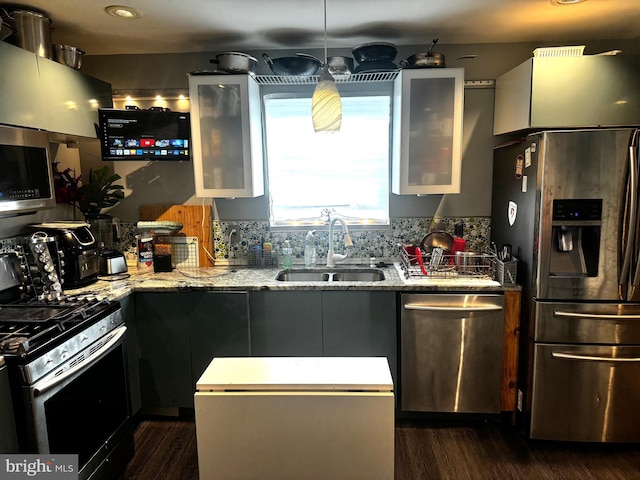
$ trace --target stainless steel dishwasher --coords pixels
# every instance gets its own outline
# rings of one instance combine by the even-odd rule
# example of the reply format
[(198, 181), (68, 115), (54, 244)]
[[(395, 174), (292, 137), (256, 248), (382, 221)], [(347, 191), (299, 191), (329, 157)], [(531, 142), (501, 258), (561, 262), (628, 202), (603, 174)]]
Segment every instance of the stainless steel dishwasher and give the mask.
[(401, 361), (400, 405), (403, 412), (442, 412), (497, 413), (501, 412), (501, 390), (504, 312), (504, 296), (500, 294), (401, 294), (401, 331), (400, 335)]

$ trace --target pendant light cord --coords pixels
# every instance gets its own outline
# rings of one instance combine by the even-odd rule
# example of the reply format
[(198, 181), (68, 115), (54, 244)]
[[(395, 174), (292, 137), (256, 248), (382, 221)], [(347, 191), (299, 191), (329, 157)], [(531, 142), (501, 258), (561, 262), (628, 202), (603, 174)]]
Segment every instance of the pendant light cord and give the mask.
[(326, 64), (328, 60), (327, 37), (327, 13), (326, 0), (323, 0), (324, 24), (324, 51), (325, 67), (326, 69)]

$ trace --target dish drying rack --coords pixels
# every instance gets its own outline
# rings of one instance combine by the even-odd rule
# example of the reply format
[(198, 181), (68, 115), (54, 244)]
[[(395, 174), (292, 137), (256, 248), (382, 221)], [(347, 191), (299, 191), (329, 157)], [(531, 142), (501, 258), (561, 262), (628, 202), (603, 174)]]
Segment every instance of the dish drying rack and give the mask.
[[(450, 254), (448, 250), (437, 247), (427, 253), (419, 247), (415, 247), (415, 253), (410, 253), (406, 247), (400, 246), (401, 258), (400, 265), (405, 274), (406, 278), (418, 279), (427, 277), (440, 278), (455, 278), (459, 277), (495, 280), (496, 253), (480, 253), (469, 256)], [(419, 254), (422, 261), (421, 265)]]

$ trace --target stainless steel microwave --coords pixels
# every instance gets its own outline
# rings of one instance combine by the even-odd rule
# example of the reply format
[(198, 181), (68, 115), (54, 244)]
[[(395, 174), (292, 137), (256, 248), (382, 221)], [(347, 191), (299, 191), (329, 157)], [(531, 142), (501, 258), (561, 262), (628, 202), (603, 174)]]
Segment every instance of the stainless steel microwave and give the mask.
[(47, 132), (4, 126), (0, 126), (0, 216), (31, 212), (55, 206), (55, 195), (48, 137)]

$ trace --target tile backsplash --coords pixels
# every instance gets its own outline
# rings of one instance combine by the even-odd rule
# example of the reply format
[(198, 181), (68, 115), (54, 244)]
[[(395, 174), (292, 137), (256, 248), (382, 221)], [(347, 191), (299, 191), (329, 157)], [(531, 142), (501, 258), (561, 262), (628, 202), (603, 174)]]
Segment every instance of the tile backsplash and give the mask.
[[(462, 222), (464, 226), (464, 237), (467, 242), (467, 249), (484, 252), (488, 248), (490, 236), (490, 217), (422, 218), (392, 218), (390, 227), (373, 230), (350, 229), (353, 246), (349, 254), (350, 262), (367, 263), (371, 256), (390, 262), (398, 257), (398, 245), (409, 243), (419, 244), (428, 231), (441, 229), (453, 234), (455, 224)], [(213, 221), (214, 252), (211, 252), (218, 264), (234, 263), (239, 264), (246, 263), (247, 254), (251, 246), (270, 242), (276, 252), (280, 251), (285, 240), (289, 240), (293, 250), (293, 263), (304, 263), (304, 240), (308, 230), (290, 231), (271, 231), (267, 221)], [(121, 241), (114, 247), (125, 253), (135, 255), (137, 230), (135, 223), (121, 222)], [(318, 263), (327, 256), (328, 246), (328, 231), (325, 226), (315, 234)], [(337, 253), (343, 253), (344, 237), (341, 226), (337, 225), (334, 231), (334, 247)], [(19, 238), (0, 239), (0, 253), (14, 250)], [(238, 242), (231, 246), (228, 237), (230, 225), (237, 226), (239, 231)]]
[[(383, 229), (369, 230), (349, 229), (353, 244), (349, 256), (352, 261), (368, 263), (371, 256), (389, 261), (398, 258), (398, 245), (409, 243), (419, 244), (432, 227), (436, 230), (441, 229), (453, 234), (455, 224), (462, 222), (464, 226), (464, 237), (467, 241), (467, 250), (486, 251), (489, 245), (490, 231), (490, 217), (436, 218), (392, 218), (390, 227)], [(285, 240), (289, 240), (293, 250), (293, 263), (304, 263), (304, 241), (308, 230), (292, 231), (271, 231), (267, 222), (251, 221), (215, 221), (213, 226), (214, 232), (214, 245), (216, 261), (236, 261), (240, 263), (246, 260), (248, 249), (253, 245), (260, 245), (264, 242), (270, 242), (276, 251), (280, 251)], [(323, 226), (323, 230), (317, 230), (315, 234), (317, 257), (326, 259), (329, 241), (327, 228)], [(343, 253), (344, 236), (340, 226), (336, 225), (334, 232), (334, 248), (337, 253)], [(229, 243), (229, 225), (239, 226), (239, 242), (230, 247)]]

